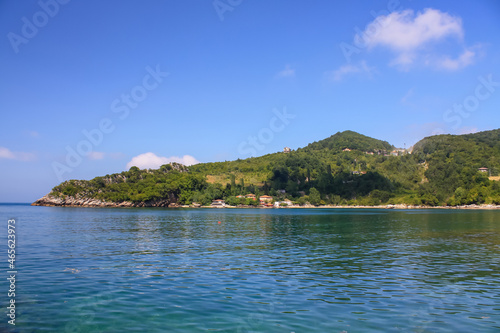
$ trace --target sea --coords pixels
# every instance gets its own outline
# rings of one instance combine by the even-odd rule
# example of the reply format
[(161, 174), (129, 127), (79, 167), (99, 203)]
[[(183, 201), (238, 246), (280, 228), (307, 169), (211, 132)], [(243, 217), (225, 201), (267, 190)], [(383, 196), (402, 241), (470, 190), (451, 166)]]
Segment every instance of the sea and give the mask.
[(34, 207), (27, 204), (0, 204), (1, 232), (0, 270), (1, 332), (287, 332), (500, 332), (500, 211), (432, 209), (405, 210), (387, 209), (199, 209)]

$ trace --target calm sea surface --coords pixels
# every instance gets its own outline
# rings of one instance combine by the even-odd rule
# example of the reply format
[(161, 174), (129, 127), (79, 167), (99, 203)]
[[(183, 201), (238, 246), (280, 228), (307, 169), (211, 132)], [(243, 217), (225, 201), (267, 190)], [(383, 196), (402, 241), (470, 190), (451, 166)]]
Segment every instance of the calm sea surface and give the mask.
[[(0, 332), (370, 332), (500, 332), (500, 211), (440, 210), (272, 209), (178, 209), (108, 209), (33, 207), (25, 205), (0, 205), (2, 237), (0, 295), (3, 310), (0, 320)], [(9, 218), (16, 218), (16, 326), (7, 324), (8, 289), (7, 274), (7, 222)]]

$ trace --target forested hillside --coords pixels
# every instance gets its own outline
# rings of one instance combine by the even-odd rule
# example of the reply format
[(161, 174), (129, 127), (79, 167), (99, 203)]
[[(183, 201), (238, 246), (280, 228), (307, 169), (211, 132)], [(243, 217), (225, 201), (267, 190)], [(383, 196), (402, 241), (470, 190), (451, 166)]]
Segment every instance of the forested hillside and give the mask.
[[(411, 153), (396, 149), (387, 142), (374, 139), (351, 131), (339, 132), (324, 140), (312, 143), (303, 148), (287, 153), (277, 153), (241, 160), (199, 164), (189, 167), (176, 164), (163, 165), (159, 170), (140, 170), (135, 167), (122, 173), (97, 177), (89, 181), (76, 180), (66, 181), (53, 189), (49, 196), (60, 198), (70, 197), (98, 199), (109, 202), (157, 202), (163, 200), (185, 204), (197, 203), (208, 205), (215, 199), (225, 199), (228, 204), (256, 204), (246, 199), (239, 199), (235, 196), (251, 193), (271, 196), (276, 200), (289, 199), (299, 204), (370, 205), (393, 204), (428, 205), (500, 204), (500, 189), (498, 181), (489, 180), (489, 176), (497, 176), (500, 170), (500, 129), (459, 136), (451, 135), (439, 135), (426, 138), (417, 143)], [(483, 173), (478, 168), (487, 168)]]
[[(419, 163), (425, 163), (427, 169), (424, 174), (427, 180), (420, 188), (420, 195), (434, 197), (437, 204), (459, 205), (463, 204), (499, 202), (498, 182), (489, 180), (489, 176), (497, 176), (500, 170), (500, 129), (478, 133), (458, 136), (448, 135), (442, 135), (426, 138), (417, 143), (414, 148), (413, 154)], [(478, 168), (488, 168), (487, 172), (478, 172)]]
[(353, 150), (368, 151), (374, 152), (380, 150), (391, 151), (394, 147), (387, 142), (371, 138), (352, 131), (345, 131), (343, 132), (339, 132), (323, 140), (309, 144), (309, 145), (302, 149), (308, 151), (312, 151), (324, 149), (327, 149), (338, 152), (346, 148)]

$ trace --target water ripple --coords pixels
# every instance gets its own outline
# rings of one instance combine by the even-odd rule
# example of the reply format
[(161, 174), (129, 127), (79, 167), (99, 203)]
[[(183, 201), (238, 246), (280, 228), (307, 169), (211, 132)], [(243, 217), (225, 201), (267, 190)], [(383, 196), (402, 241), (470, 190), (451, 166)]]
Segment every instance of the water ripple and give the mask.
[(445, 332), (456, 331), (495, 332), (500, 327), (500, 233), (499, 212), (359, 210), (230, 210), (94, 209), (35, 207), (23, 206), (14, 211), (23, 222), (18, 231), (22, 238), (19, 247), (19, 278), (17, 295), (19, 332), (201, 332)]

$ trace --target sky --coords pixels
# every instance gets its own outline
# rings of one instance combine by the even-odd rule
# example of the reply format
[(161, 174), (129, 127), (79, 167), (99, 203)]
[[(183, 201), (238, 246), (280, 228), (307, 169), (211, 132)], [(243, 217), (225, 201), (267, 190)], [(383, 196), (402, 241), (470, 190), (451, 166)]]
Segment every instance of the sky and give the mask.
[(282, 151), (285, 146), (295, 149), (345, 130), (351, 130), (407, 148), (426, 136), (445, 133), (462, 134), (499, 128), (500, 80), (500, 1), (461, 1), (387, 0), (383, 1), (213, 0), (152, 0), (146, 1), (48, 0), (30, 1), (0, 0), (0, 202), (33, 202), (66, 179), (87, 179), (127, 170), (132, 166), (151, 169), (172, 161), (188, 164), (232, 160)]

